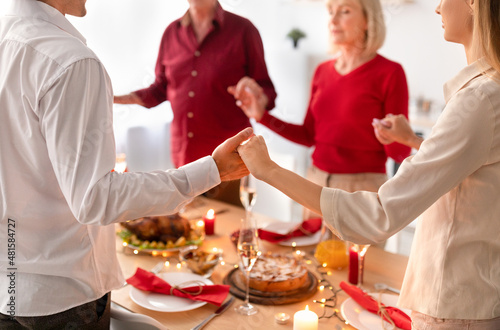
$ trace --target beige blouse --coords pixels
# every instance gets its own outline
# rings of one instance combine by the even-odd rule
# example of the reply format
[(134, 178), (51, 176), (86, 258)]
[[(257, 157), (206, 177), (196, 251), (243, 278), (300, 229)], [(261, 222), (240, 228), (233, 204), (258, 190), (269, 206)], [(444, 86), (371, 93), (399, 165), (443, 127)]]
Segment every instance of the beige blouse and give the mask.
[(419, 151), (403, 162), (396, 176), (385, 183), (377, 193), (365, 192), (348, 193), (340, 190), (324, 188), (321, 197), (321, 207), (325, 220), (336, 233), (345, 240), (361, 243), (369, 243), (381, 241), (396, 233), (420, 215), (398, 305), (438, 318), (465, 319), (488, 319), (500, 316), (500, 84), (480, 72), (486, 68), (491, 75), (494, 71), (482, 62), (476, 62), (463, 69), (457, 76), (445, 84), (444, 91), (447, 104), (428, 139), (423, 142)]

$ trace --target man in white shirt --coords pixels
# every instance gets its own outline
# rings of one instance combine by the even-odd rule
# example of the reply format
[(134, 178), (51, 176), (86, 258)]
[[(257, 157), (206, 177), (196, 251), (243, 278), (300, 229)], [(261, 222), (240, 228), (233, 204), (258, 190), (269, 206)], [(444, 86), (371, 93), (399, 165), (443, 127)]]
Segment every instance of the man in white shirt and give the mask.
[(123, 285), (124, 280), (116, 257), (114, 223), (146, 216), (174, 213), (187, 201), (224, 181), (237, 179), (249, 173), (234, 149), (252, 134), (250, 127), (220, 146), (211, 155), (176, 170), (123, 174), (112, 172), (115, 161), (115, 147), (112, 126), (112, 104), (113, 94), (110, 80), (101, 62), (86, 45), (83, 37), (64, 15), (85, 16), (85, 0), (15, 0), (6, 16), (0, 18), (0, 240), (0, 329), (36, 328), (41, 329), (55, 328), (100, 329), (109, 327), (109, 292)]

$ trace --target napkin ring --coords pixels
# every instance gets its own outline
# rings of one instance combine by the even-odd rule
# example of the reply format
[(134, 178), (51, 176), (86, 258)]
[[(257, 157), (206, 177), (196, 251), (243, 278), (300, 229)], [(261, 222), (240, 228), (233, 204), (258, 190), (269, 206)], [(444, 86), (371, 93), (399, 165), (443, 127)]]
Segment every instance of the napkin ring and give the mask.
[(379, 308), (377, 314), (381, 316), (382, 324), (382, 328), (385, 329), (384, 319), (388, 322), (390, 323), (391, 329), (395, 329), (396, 327), (394, 322), (386, 310), (386, 306), (381, 303), (381, 293), (379, 293), (379, 299), (377, 299), (378, 307)]
[[(170, 291), (170, 295), (173, 295), (173, 291), (176, 290), (180, 291), (180, 292), (194, 296), (198, 295), (202, 293), (202, 286), (206, 285), (205, 284), (205, 283), (201, 281), (195, 280), (196, 281), (192, 281), (184, 282), (177, 286), (178, 285), (175, 285), (171, 286)], [(186, 287), (190, 284), (194, 284), (198, 286), (198, 291), (194, 292), (190, 292), (182, 289)]]

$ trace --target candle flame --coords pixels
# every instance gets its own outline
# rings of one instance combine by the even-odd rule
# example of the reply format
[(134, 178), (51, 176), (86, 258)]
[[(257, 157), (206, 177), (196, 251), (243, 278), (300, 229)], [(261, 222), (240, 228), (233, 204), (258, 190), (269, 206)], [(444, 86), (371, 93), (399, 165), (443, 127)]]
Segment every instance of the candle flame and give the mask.
[(212, 209), (210, 209), (207, 213), (206, 217), (210, 219), (213, 219), (214, 217), (215, 211)]
[(308, 305), (306, 305), (305, 310), (309, 311), (309, 309)]
[(197, 227), (204, 227), (204, 222), (201, 220), (200, 219), (197, 223)]

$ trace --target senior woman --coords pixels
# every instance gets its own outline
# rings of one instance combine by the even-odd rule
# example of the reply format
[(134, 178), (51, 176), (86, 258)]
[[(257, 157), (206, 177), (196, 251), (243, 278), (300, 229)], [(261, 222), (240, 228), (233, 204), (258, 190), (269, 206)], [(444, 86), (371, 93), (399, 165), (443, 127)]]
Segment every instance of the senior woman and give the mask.
[(445, 40), (464, 45), (468, 65), (444, 86), (446, 106), (428, 138), (422, 142), (416, 154), (403, 162), (396, 175), (385, 183), (376, 193), (366, 192), (347, 193), (338, 189), (322, 188), (279, 166), (270, 160), (262, 137), (255, 137), (237, 149), (249, 169), (258, 178), (274, 186), (305, 206), (322, 213), (326, 222), (341, 238), (358, 243), (369, 243), (386, 239), (404, 227), (421, 214), (417, 227), (398, 305), (412, 310), (412, 330), (419, 330), (487, 330), (500, 329), (500, 203), (500, 111), (500, 26), (499, 22), (500, 2), (496, 0), (442, 0), (435, 11), (442, 16)]
[(407, 117), (408, 111), (408, 90), (405, 74), (401, 66), (376, 53), (385, 40), (385, 28), (381, 6), (378, 0), (328, 0), (327, 5), (331, 43), (337, 55), (335, 59), (324, 62), (318, 66), (313, 77), (309, 104), (303, 124), (298, 125), (287, 123), (271, 115), (257, 102), (263, 93), (260, 93), (255, 81), (248, 79), (229, 91), (235, 96), (246, 115), (291, 141), (310, 147), (315, 147), (312, 157), (312, 165), (306, 177), (319, 185), (338, 188), (351, 192), (361, 190), (376, 191), (387, 180), (386, 161), (389, 156), (399, 163), (410, 154), (410, 148), (398, 143), (383, 145), (377, 140), (372, 127), (372, 118), (383, 118), (390, 113)]

